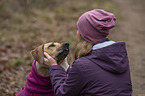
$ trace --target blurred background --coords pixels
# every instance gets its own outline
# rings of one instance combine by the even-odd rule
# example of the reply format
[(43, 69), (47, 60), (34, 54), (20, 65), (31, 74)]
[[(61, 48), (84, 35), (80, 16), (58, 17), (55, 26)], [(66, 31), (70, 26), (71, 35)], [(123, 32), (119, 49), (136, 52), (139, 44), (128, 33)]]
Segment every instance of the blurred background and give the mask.
[(0, 0), (0, 96), (15, 96), (20, 90), (24, 86), (27, 74), (30, 72), (32, 60), (31, 56), (30, 51), (41, 44), (52, 41), (61, 42), (69, 42), (71, 51), (69, 57), (69, 62), (71, 62), (71, 57), (74, 51), (75, 47), (77, 43), (77, 36), (76, 32), (77, 30), (76, 23), (80, 15), (85, 12), (94, 9), (99, 8), (111, 12), (115, 14), (117, 19), (116, 26), (113, 30), (111, 30), (109, 38), (115, 41), (124, 41), (126, 42), (130, 63), (131, 75), (133, 87), (133, 96), (138, 96), (136, 95), (145, 93), (145, 34), (145, 0)]

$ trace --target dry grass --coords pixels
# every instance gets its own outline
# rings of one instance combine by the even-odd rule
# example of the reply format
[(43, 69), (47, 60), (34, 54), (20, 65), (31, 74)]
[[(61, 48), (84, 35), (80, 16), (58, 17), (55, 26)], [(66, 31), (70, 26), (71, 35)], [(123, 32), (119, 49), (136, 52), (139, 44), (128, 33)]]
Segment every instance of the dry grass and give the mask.
[[(3, 5), (3, 10), (7, 12), (8, 18), (3, 19), (1, 24), (0, 25), (1, 30), (0, 35), (0, 41), (1, 43), (8, 42), (14, 42), (13, 48), (14, 47), (19, 47), (20, 43), (23, 43), (28, 48), (25, 50), (29, 51), (31, 50), (38, 45), (48, 42), (52, 41), (61, 42), (69, 42), (70, 44), (71, 51), (73, 52), (77, 41), (76, 30), (77, 32), (76, 24), (78, 19), (81, 14), (89, 10), (91, 10), (97, 8), (101, 8), (108, 11), (115, 13), (117, 17), (121, 16), (117, 14), (120, 14), (116, 10), (117, 7), (110, 2), (106, 0), (66, 0), (60, 0), (62, 1), (52, 0), (47, 1), (41, 0), (36, 0), (35, 2), (32, 0), (32, 9), (26, 12), (23, 7), (20, 6), (22, 2), (18, 2), (17, 0), (16, 1), (12, 3), (11, 0), (7, 0), (11, 3), (5, 4), (6, 7), (10, 4), (12, 8), (5, 8)], [(21, 8), (16, 9), (15, 6)]]
[[(1, 20), (0, 27), (0, 51), (1, 49), (0, 53), (3, 57), (7, 57), (4, 59), (6, 60), (0, 61), (1, 65), (3, 63), (4, 66), (14, 66), (11, 73), (11, 69), (8, 75), (4, 75), (8, 73), (6, 71), (0, 74), (1, 87), (0, 88), (0, 95), (3, 96), (12, 96), (16, 94), (20, 89), (23, 85), (26, 78), (26, 73), (31, 70), (30, 69), (30, 64), (32, 61), (32, 59), (29, 53), (32, 49), (41, 44), (44, 43), (52, 41), (61, 42), (69, 42), (72, 54), (77, 43), (77, 39), (76, 32), (77, 31), (76, 24), (78, 19), (81, 14), (87, 11), (94, 9), (99, 8), (112, 12), (116, 14), (117, 18), (121, 17), (120, 16), (118, 11), (116, 11), (117, 6), (116, 6), (107, 0), (53, 0), (32, 0), (32, 9), (30, 10), (25, 10), (24, 11), (25, 7), (20, 5), (23, 4), (18, 0), (12, 1), (14, 0), (7, 0), (7, 2), (4, 0), (0, 0), (1, 1), (0, 6), (0, 18), (1, 16), (0, 22)], [(17, 63), (21, 63), (19, 62), (25, 62), (27, 66), (25, 66), (25, 64), (16, 67)], [(11, 76), (11, 78), (7, 79), (8, 76)], [(6, 68), (1, 69), (4, 70), (8, 68)], [(15, 84), (15, 88), (13, 87)]]

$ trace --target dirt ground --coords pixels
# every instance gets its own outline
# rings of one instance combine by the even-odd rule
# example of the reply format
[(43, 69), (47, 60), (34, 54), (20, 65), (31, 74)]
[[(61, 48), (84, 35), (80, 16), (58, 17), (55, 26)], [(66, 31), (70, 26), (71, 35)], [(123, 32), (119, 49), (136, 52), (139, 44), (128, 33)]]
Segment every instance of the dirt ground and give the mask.
[(121, 12), (121, 15), (122, 17), (120, 21), (118, 21), (119, 23), (113, 31), (111, 37), (111, 38), (115, 40), (120, 41), (122, 40), (126, 42), (130, 63), (131, 74), (133, 87), (133, 96), (137, 96), (137, 94), (145, 94), (145, 51), (144, 53), (145, 49), (145, 0), (111, 0), (117, 4)]

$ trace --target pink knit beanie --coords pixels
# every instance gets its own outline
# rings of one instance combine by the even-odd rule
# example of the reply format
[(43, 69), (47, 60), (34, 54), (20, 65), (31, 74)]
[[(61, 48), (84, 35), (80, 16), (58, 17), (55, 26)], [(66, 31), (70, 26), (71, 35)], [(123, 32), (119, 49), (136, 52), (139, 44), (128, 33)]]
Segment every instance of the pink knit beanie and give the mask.
[(99, 42), (103, 39), (107, 37), (109, 33), (109, 30), (115, 26), (115, 22), (116, 18), (115, 18), (114, 14), (110, 13), (100, 9), (95, 9), (91, 11), (89, 11), (87, 12), (80, 16), (80, 17), (77, 23), (77, 26), (81, 36), (83, 37), (83, 39), (91, 43), (95, 44)]

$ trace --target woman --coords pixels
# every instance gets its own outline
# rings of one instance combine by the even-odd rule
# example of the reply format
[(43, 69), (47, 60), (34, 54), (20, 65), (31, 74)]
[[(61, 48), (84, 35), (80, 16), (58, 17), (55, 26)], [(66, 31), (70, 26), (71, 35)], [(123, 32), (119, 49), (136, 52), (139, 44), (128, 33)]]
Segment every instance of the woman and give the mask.
[[(75, 52), (75, 60), (72, 65), (72, 66), (71, 70), (70, 68), (67, 75), (64, 68), (63, 70), (63, 65), (57, 65), (56, 61), (52, 58), (46, 53), (43, 54), (47, 57), (47, 60), (45, 57), (45, 64), (50, 66), (49, 67), (50, 71), (49, 70), (50, 77), (54, 91), (56, 96), (131, 96), (132, 92), (132, 87), (130, 75), (129, 65), (128, 58), (124, 42), (118, 42), (110, 41), (107, 38), (110, 29), (114, 27), (116, 18), (115, 18), (114, 14), (105, 11), (100, 9), (94, 9), (94, 10), (84, 13), (79, 19), (77, 23), (77, 25), (78, 31), (77, 31), (79, 42), (77, 45)], [(65, 62), (67, 65), (67, 61), (65, 58)]]

